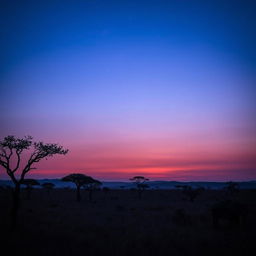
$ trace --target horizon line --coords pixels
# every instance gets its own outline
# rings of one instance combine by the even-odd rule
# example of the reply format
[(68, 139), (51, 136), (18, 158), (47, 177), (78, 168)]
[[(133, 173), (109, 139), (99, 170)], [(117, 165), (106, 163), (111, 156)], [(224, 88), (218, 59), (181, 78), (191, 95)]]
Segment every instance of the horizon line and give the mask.
[[(188, 183), (196, 182), (213, 183), (220, 183), (235, 182), (239, 183), (246, 182), (256, 182), (256, 180), (251, 179), (252, 180), (235, 180), (217, 181), (198, 181), (200, 180), (192, 181), (188, 181), (170, 180), (150, 180), (146, 182), (173, 182)], [(131, 181), (115, 180), (99, 180), (102, 182), (120, 182), (131, 183), (135, 183)], [(35, 180), (60, 180), (60, 182), (62, 178), (32, 178)], [(0, 179), (0, 181), (13, 181), (10, 179)]]

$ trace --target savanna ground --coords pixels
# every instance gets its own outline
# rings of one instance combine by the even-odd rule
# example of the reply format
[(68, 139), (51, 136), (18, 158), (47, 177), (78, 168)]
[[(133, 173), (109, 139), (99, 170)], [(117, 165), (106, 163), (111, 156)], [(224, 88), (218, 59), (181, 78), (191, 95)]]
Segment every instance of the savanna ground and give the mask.
[[(206, 190), (192, 202), (184, 198), (181, 190), (149, 190), (144, 192), (140, 200), (136, 191), (124, 190), (112, 190), (107, 193), (100, 191), (93, 192), (93, 200), (89, 203), (87, 191), (82, 191), (82, 202), (75, 202), (75, 191), (70, 189), (53, 189), (49, 194), (43, 189), (32, 190), (31, 199), (26, 199), (26, 191), (22, 191), (22, 200), (19, 215), (19, 230), (10, 232), (9, 215), (11, 204), (11, 191), (7, 189), (1, 189), (0, 196), (1, 250), (8, 249), (4, 255), (58, 255), (109, 255), (113, 256), (140, 255), (252, 255), (256, 252), (256, 190), (244, 190), (235, 195), (227, 195), (225, 191)], [(213, 227), (211, 209), (218, 201), (230, 199), (242, 202), (248, 207), (248, 211), (245, 222), (236, 226), (230, 226), (228, 221), (223, 220), (218, 228)]]

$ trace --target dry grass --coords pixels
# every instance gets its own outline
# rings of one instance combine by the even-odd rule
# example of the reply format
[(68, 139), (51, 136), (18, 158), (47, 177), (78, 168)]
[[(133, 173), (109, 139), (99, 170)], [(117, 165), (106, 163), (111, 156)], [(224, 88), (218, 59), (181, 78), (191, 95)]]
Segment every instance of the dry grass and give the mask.
[(96, 191), (93, 195), (93, 201), (89, 203), (86, 191), (82, 191), (82, 201), (79, 203), (75, 201), (75, 191), (71, 190), (59, 189), (54, 190), (49, 194), (44, 190), (37, 189), (32, 192), (31, 200), (26, 200), (24, 191), (19, 217), (20, 226), (18, 231), (10, 232), (9, 227), (9, 213), (11, 204), (10, 191), (6, 190), (0, 190), (0, 201), (1, 209), (0, 213), (1, 229), (3, 247), (7, 247), (8, 251), (17, 255), (107, 255), (116, 256), (125, 255), (230, 255), (234, 255), (240, 252), (244, 255), (250, 255), (249, 250), (255, 251), (256, 209), (256, 191), (241, 191), (234, 199), (247, 205), (249, 209), (245, 224), (232, 227), (223, 222), (221, 228), (215, 229), (212, 224), (211, 207), (219, 201), (231, 198), (222, 191), (205, 191), (193, 202), (184, 199), (182, 192), (177, 190), (169, 191), (145, 191), (141, 199), (138, 198), (136, 191), (129, 191), (119, 190), (111, 191), (106, 194), (102, 191)]

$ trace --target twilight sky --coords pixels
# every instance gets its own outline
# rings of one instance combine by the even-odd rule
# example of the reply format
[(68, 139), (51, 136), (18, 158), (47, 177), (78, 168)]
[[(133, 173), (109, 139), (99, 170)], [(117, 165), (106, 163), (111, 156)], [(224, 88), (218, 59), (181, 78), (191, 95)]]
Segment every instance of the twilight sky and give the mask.
[[(143, 175), (153, 180), (203, 180), (220, 181), (256, 179), (256, 32), (256, 1), (217, 0), (211, 1), (176, 0), (172, 1), (150, 0), (109, 1), (104, 0), (58, 1), (7, 1), (1, 1), (0, 12), (1, 32), (0, 71), (1, 101), (0, 110), (0, 139), (9, 134), (18, 136), (31, 135), (37, 140), (59, 143), (70, 150), (68, 155), (53, 158), (38, 164), (38, 170), (32, 171), (31, 177), (60, 177), (71, 172), (80, 172), (104, 180), (126, 180), (135, 175)], [(6, 177), (0, 169), (0, 178)]]

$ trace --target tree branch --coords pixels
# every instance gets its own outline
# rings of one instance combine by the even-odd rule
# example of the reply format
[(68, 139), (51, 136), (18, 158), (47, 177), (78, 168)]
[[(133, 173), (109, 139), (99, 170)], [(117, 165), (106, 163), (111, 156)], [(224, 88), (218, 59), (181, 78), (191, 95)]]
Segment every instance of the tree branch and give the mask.
[(0, 165), (1, 165), (5, 168), (7, 168), (7, 162), (3, 161), (0, 157)]
[(16, 149), (16, 153), (17, 159), (16, 167), (13, 169), (12, 173), (14, 173), (18, 170), (20, 163), (20, 155), (22, 152), (22, 150), (20, 150)]
[[(68, 150), (57, 144), (45, 144), (42, 142), (33, 142), (31, 136), (27, 136), (24, 138), (17, 138), (14, 136), (9, 135), (2, 140), (0, 140), (0, 165), (4, 167), (7, 173), (15, 184), (20, 184), (24, 180), (26, 173), (33, 169), (37, 169), (31, 166), (34, 164), (46, 157), (51, 157), (57, 154), (63, 155), (67, 154)], [(32, 144), (33, 145), (34, 151), (30, 156), (25, 166), (21, 172), (21, 176), (18, 180), (15, 176), (15, 172), (20, 168), (21, 156), (23, 150), (29, 150)], [(13, 161), (13, 156), (14, 152), (16, 156), (16, 163), (13, 169), (10, 166), (10, 162)]]

